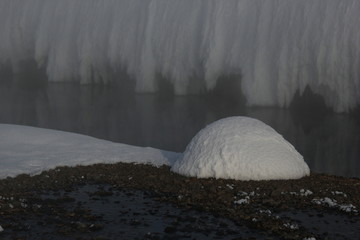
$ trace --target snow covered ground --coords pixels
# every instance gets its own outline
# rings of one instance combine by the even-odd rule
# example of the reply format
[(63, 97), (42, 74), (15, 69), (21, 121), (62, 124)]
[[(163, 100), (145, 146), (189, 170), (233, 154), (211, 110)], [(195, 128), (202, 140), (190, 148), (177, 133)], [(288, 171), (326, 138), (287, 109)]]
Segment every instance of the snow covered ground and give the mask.
[(90, 165), (97, 163), (111, 163), (122, 162), (149, 163), (159, 167), (164, 164), (169, 165), (180, 155), (177, 153), (169, 152), (147, 147), (139, 147), (102, 140), (87, 136), (73, 133), (59, 131), (25, 126), (0, 124), (0, 178), (13, 177), (21, 173), (32, 174), (37, 174), (45, 170), (51, 169), (60, 166)]
[(172, 170), (181, 174), (189, 176), (202, 177), (228, 178), (242, 180), (290, 179), (300, 178), (309, 174), (309, 169), (302, 157), (291, 144), (282, 138), (275, 130), (258, 120), (245, 117), (230, 117), (211, 124), (198, 133), (189, 144), (184, 154), (171, 152), (147, 147), (139, 147), (102, 140), (78, 134), (46, 129), (16, 125), (0, 124), (0, 178), (13, 177), (19, 174), (36, 174), (60, 166), (88, 165), (98, 163), (114, 163), (118, 162), (151, 164), (155, 166), (167, 165), (172, 166)]

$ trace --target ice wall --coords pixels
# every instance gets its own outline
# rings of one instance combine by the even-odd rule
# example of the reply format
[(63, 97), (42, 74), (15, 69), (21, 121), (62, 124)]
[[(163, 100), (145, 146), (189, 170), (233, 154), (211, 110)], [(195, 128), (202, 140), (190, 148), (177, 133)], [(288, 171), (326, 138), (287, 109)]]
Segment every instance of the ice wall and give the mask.
[(269, 105), (288, 106), (298, 89), (301, 93), (308, 84), (315, 93), (323, 95), (327, 104), (337, 111), (347, 111), (360, 103), (360, 1), (354, 0), (164, 0), (0, 0), (0, 64), (10, 64), (14, 72), (18, 71), (23, 60), (34, 59), (39, 67), (45, 68), (50, 81), (80, 81), (84, 83), (109, 81), (111, 73), (123, 69), (136, 81), (136, 89), (140, 92), (152, 92), (157, 90), (156, 78), (161, 75), (173, 82), (176, 94), (185, 94), (189, 92), (193, 81), (204, 80), (207, 89), (213, 89), (219, 76), (231, 74), (242, 74), (241, 86), (249, 105)]

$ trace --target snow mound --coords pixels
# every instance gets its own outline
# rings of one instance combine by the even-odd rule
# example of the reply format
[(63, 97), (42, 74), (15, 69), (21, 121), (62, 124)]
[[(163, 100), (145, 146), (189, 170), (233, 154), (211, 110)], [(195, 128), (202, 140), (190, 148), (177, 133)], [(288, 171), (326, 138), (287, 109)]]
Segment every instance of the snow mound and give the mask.
[(172, 168), (173, 171), (183, 175), (204, 178), (209, 177), (242, 180), (261, 180), (284, 179), (295, 179), (309, 175), (309, 168), (295, 148), (273, 129), (269, 126), (258, 120), (246, 117), (229, 117), (215, 122), (202, 129), (191, 141), (188, 145), (183, 155), (174, 164)]

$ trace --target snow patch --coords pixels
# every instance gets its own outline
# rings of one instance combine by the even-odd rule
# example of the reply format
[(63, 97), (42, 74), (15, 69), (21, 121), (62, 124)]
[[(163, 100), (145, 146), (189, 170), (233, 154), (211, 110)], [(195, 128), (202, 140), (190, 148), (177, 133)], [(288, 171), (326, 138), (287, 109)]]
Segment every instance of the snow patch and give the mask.
[(307, 190), (301, 189), (300, 191), (300, 195), (303, 196), (308, 196), (313, 194), (313, 192), (309, 190)]
[(0, 124), (0, 162), (1, 166), (0, 173), (0, 178), (13, 177), (19, 174), (37, 174), (45, 170), (49, 170), (58, 166), (65, 166), (88, 165), (99, 163), (115, 163), (119, 162), (151, 164), (155, 166), (170, 165), (180, 154), (147, 147), (140, 147), (106, 141), (83, 135), (60, 131), (17, 125)]
[(271, 210), (267, 209), (265, 210), (259, 210), (259, 213), (264, 214), (268, 216), (271, 216), (272, 214)]
[(191, 141), (188, 145), (184, 153), (174, 164), (172, 168), (174, 172), (188, 176), (203, 178), (211, 177), (218, 178), (242, 180), (260, 180), (283, 179), (297, 179), (309, 175), (310, 170), (300, 154), (296, 151), (294, 147), (272, 128), (264, 123), (258, 120), (246, 117), (229, 117), (215, 122), (202, 129)]
[[(234, 195), (234, 204), (239, 204), (241, 205), (250, 203), (250, 197), (259, 196), (259, 194), (254, 191), (253, 191), (249, 193), (243, 191), (239, 191), (236, 195), (235, 197)], [(241, 197), (241, 199), (238, 199), (236, 198)]]
[(296, 230), (300, 228), (299, 227), (297, 224), (285, 223), (282, 225), (287, 228), (292, 230)]
[(339, 195), (344, 197), (347, 198), (347, 194), (344, 193), (339, 191), (331, 191), (332, 195)]
[(357, 211), (355, 206), (351, 204), (343, 204), (338, 206), (340, 210), (347, 212), (352, 212), (356, 213), (359, 211)]
[(298, 192), (281, 192), (282, 195), (288, 194), (298, 196), (309, 196), (313, 194), (313, 192), (309, 190), (301, 189), (298, 194)]
[(336, 200), (335, 199), (331, 199), (327, 197), (318, 199), (317, 198), (312, 200), (312, 202), (319, 205), (323, 205), (327, 206), (331, 208), (337, 208), (341, 210), (342, 211), (349, 212), (358, 213), (358, 211), (354, 205), (350, 204), (338, 204)]
[(232, 184), (226, 184), (227, 187), (231, 190), (235, 189), (234, 188), (234, 185)]
[(234, 204), (239, 204), (240, 205), (247, 204), (251, 201), (250, 200), (249, 196), (246, 196), (245, 198), (237, 200), (234, 201)]

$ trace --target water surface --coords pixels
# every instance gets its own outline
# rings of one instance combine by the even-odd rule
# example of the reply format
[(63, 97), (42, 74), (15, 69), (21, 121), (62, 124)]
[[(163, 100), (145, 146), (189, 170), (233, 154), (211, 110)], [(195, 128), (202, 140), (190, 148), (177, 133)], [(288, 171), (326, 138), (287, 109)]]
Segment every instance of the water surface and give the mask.
[(166, 150), (182, 152), (193, 136), (202, 128), (213, 121), (229, 116), (247, 116), (259, 119), (271, 126), (293, 144), (298, 151), (304, 156), (305, 160), (313, 171), (351, 177), (360, 177), (360, 120), (351, 115), (317, 111), (312, 108), (290, 109), (258, 107), (246, 107), (244, 103), (220, 96), (193, 95), (187, 96), (169, 96), (161, 94), (134, 94), (129, 89), (112, 86), (83, 86), (76, 84), (63, 83), (59, 84), (49, 84), (34, 86), (9, 84), (0, 85), (0, 123), (18, 124), (69, 131), (88, 135), (117, 142), (141, 146), (149, 146)]

